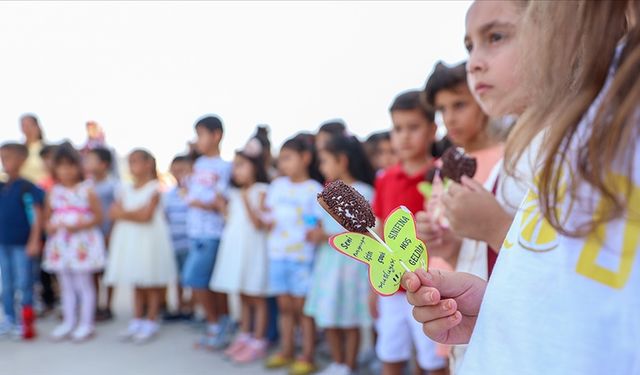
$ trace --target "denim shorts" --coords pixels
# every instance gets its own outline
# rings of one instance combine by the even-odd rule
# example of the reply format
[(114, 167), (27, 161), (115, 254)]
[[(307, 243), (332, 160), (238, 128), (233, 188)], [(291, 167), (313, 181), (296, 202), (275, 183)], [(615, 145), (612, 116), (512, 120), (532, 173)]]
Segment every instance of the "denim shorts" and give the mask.
[(269, 265), (269, 292), (274, 295), (290, 295), (296, 297), (306, 297), (310, 287), (312, 275), (313, 262), (303, 262), (285, 259), (271, 259)]
[(189, 287), (196, 289), (208, 289), (215, 263), (220, 242), (220, 239), (191, 239), (189, 251), (186, 259), (182, 268), (182, 286)]

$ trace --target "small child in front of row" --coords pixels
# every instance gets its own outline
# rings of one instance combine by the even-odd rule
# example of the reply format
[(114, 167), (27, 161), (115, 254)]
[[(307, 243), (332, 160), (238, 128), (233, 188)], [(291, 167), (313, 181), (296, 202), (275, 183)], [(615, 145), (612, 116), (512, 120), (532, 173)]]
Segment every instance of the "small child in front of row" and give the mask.
[(45, 248), (43, 270), (55, 273), (60, 285), (62, 302), (63, 321), (51, 334), (52, 339), (58, 341), (71, 337), (73, 341), (79, 342), (90, 338), (94, 333), (94, 323), (96, 300), (96, 290), (92, 274), (103, 269), (105, 262), (105, 248), (104, 239), (99, 229), (103, 215), (99, 200), (90, 182), (85, 182), (80, 153), (70, 146), (61, 146), (56, 152), (53, 159), (55, 184), (48, 197), (46, 211), (48, 239)]
[[(186, 182), (191, 174), (193, 166), (193, 161), (190, 157), (181, 155), (176, 157), (171, 161), (170, 172), (176, 181), (176, 186), (164, 194), (164, 210), (169, 226), (179, 277), (181, 277), (184, 265), (189, 252), (189, 241), (187, 225), (187, 218), (189, 207), (186, 197), (187, 193)], [(178, 282), (177, 289), (177, 313), (173, 314), (167, 314), (162, 318), (166, 321), (179, 320), (190, 320), (193, 316), (193, 303), (191, 299), (187, 299), (185, 289)]]
[(229, 193), (229, 199), (226, 209), (227, 219), (220, 246), (218, 257), (210, 285), (211, 290), (231, 294), (240, 294), (241, 304), (241, 313), (240, 332), (225, 353), (230, 358), (237, 363), (250, 363), (265, 357), (267, 346), (266, 336), (267, 320), (268, 266), (268, 257), (266, 243), (267, 233), (264, 218), (266, 193), (268, 188), (268, 177), (262, 157), (262, 146), (254, 137), (243, 150), (237, 151), (233, 164), (232, 177), (232, 188)]
[(117, 194), (116, 203), (111, 207), (110, 216), (115, 223), (110, 244), (108, 265), (105, 274), (105, 284), (112, 286), (123, 283), (134, 286), (134, 318), (130, 323), (126, 331), (122, 333), (121, 338), (126, 341), (131, 340), (139, 344), (146, 343), (156, 335), (159, 329), (158, 318), (159, 312), (164, 296), (165, 290), (170, 283), (176, 281), (176, 266), (167, 223), (162, 208), (155, 159), (147, 150), (136, 149), (129, 156), (129, 168), (134, 181), (133, 185), (124, 185)]
[[(315, 371), (314, 357), (315, 345), (315, 326), (312, 318), (304, 315), (303, 310), (306, 296), (310, 287), (316, 245), (306, 239), (307, 233), (317, 228), (319, 219), (322, 215), (322, 210), (317, 202), (317, 195), (322, 189), (322, 185), (312, 177), (321, 180), (317, 167), (313, 139), (302, 134), (284, 142), (278, 160), (278, 167), (283, 175), (272, 182), (267, 195), (267, 207), (270, 211), (271, 231), (268, 239), (269, 259), (269, 281), (271, 292), (277, 296), (281, 331), (281, 347), (278, 353), (269, 358), (266, 364), (267, 368), (279, 368), (291, 366), (291, 374), (304, 375)], [(295, 331), (298, 324), (301, 328), (303, 344), (302, 345), (303, 354), (294, 361), (295, 345)]]

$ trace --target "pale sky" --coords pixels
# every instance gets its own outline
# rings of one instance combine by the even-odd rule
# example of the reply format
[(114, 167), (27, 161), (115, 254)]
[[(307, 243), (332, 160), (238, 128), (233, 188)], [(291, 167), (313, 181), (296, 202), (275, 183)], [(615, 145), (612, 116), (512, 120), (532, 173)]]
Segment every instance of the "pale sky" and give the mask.
[(286, 138), (301, 130), (315, 130), (325, 119), (344, 118), (352, 132), (362, 137), (391, 126), (387, 109), (395, 95), (407, 89), (422, 88), (436, 60), (454, 63), (466, 59), (463, 43), (465, 13), (469, 5), (467, 1), (391, 2), (309, 2), (153, 2), (140, 2), (48, 2), (0, 3), (0, 142), (21, 139), (18, 120), (22, 113), (33, 112), (40, 117), (48, 141), (56, 142), (66, 138), (79, 145), (85, 140), (84, 123), (93, 119), (105, 128), (108, 142), (122, 155), (137, 147), (146, 147), (157, 156), (160, 169), (166, 169), (171, 157), (184, 151), (186, 142), (194, 137), (193, 123), (202, 114), (215, 113), (222, 117), (226, 130), (222, 155), (230, 159), (234, 150), (242, 146), (259, 123), (270, 124), (274, 152)]

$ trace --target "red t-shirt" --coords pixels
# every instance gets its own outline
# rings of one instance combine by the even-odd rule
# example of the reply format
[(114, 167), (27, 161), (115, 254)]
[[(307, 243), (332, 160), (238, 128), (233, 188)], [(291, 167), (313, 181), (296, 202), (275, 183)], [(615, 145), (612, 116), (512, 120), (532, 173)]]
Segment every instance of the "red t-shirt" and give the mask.
[(427, 172), (434, 165), (431, 163), (422, 170), (413, 176), (407, 175), (400, 164), (388, 168), (377, 177), (375, 184), (375, 190), (372, 208), (374, 214), (382, 223), (393, 210), (402, 205), (406, 207), (414, 214), (420, 211), (424, 210), (424, 197), (418, 190), (417, 185), (424, 180)]

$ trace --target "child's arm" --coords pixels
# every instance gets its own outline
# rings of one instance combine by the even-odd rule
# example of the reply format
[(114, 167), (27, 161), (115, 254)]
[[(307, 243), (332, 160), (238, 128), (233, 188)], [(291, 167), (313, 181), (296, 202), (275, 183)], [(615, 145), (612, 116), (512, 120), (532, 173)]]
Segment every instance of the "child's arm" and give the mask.
[(463, 175), (462, 184), (452, 184), (443, 199), (446, 210), (446, 214), (453, 232), (459, 236), (487, 242), (491, 248), (499, 251), (513, 220), (513, 216), (505, 211), (492, 193), (484, 189), (482, 185)]
[(67, 230), (72, 233), (90, 229), (99, 225), (102, 223), (102, 216), (103, 216), (101, 204), (96, 194), (93, 190), (89, 190), (88, 193), (89, 208), (93, 215), (92, 219), (86, 220), (81, 221), (74, 225), (67, 226)]
[(268, 226), (263, 219), (261, 214), (265, 205), (266, 193), (261, 192), (259, 196), (260, 207), (257, 212), (251, 205), (249, 201), (248, 194), (247, 190), (242, 190), (242, 199), (246, 209), (249, 215), (250, 220), (256, 229), (264, 229)]
[(226, 201), (219, 193), (213, 201), (209, 203), (205, 203), (199, 200), (195, 200), (189, 203), (189, 207), (199, 208), (207, 211), (211, 211), (219, 213), (223, 213), (226, 206)]
[(30, 231), (28, 242), (26, 248), (27, 255), (30, 257), (34, 257), (40, 254), (41, 246), (41, 242), (43, 227), (44, 220), (43, 215), (43, 210), (41, 205), (33, 205), (33, 212), (34, 216)]
[(160, 197), (159, 193), (155, 193), (152, 198), (150, 202), (146, 205), (136, 210), (131, 211), (127, 211), (123, 209), (120, 203), (116, 203), (112, 208), (111, 213), (114, 220), (123, 220), (141, 223), (145, 223), (149, 222), (153, 219), (153, 215), (158, 206), (160, 202)]

